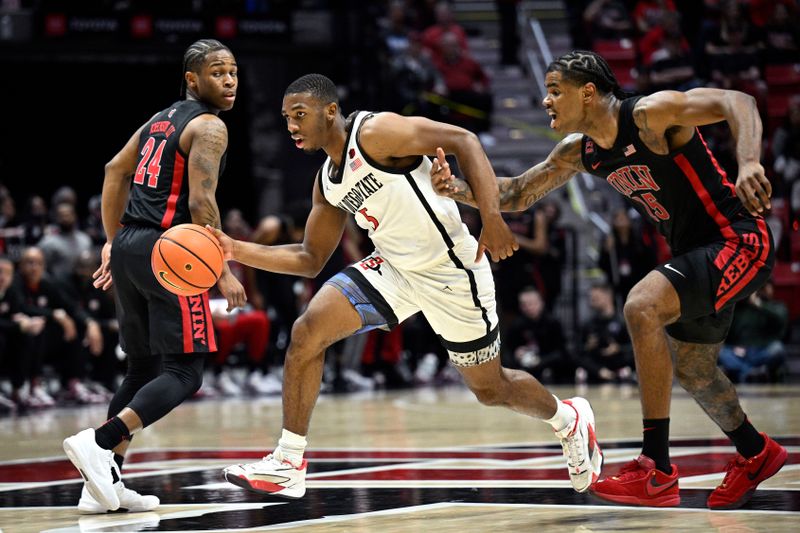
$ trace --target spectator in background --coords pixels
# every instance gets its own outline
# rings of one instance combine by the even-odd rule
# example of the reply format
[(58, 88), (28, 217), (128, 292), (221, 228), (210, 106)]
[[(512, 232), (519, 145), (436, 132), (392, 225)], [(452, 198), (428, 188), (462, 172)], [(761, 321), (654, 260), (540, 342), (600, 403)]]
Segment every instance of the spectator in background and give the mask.
[(670, 89), (684, 91), (697, 87), (701, 84), (696, 75), (691, 49), (688, 42), (683, 36), (680, 23), (680, 15), (676, 12), (667, 12), (663, 19), (662, 25), (652, 30), (642, 39), (641, 50), (647, 50), (647, 55), (643, 55), (644, 70), (648, 76), (649, 90), (653, 92)]
[(440, 94), (446, 93), (446, 88), (439, 72), (431, 60), (429, 52), (422, 46), (418, 32), (412, 32), (409, 36), (409, 46), (405, 51), (389, 59), (388, 70), (387, 90), (388, 96), (386, 106), (389, 110), (406, 115), (421, 115), (429, 117), (433, 116), (433, 111), (424, 93), (429, 92)]
[(407, 22), (407, 17), (406, 6), (402, 0), (393, 0), (389, 3), (386, 19), (379, 21), (382, 27), (380, 33), (382, 42), (390, 60), (395, 56), (403, 54), (408, 48), (410, 44), (409, 39), (410, 28)]
[(440, 0), (405, 0), (405, 7), (409, 22), (412, 28), (420, 32), (436, 23), (436, 6)]
[(652, 30), (659, 27), (666, 13), (672, 12), (676, 12), (676, 8), (672, 0), (639, 0), (635, 5), (633, 12), (633, 19), (637, 30), (640, 36), (644, 36)]
[(0, 184), (0, 253), (13, 257), (17, 256), (19, 252), (19, 248), (24, 238), (24, 232), (20, 226), (17, 215), (16, 204), (8, 189)]
[(586, 8), (583, 14), (583, 21), (587, 32), (593, 40), (611, 40), (632, 39), (636, 36), (635, 28), (626, 4), (621, 0), (593, 0)]
[(516, 238), (520, 248), (511, 256), (495, 266), (495, 280), (498, 303), (502, 311), (501, 327), (506, 328), (521, 314), (519, 295), (521, 290), (528, 286), (543, 287), (544, 283), (536, 267), (537, 258), (548, 251), (548, 223), (543, 209), (532, 207), (524, 211), (503, 213), (502, 215), (508, 226)]
[(77, 192), (71, 187), (66, 185), (58, 188), (53, 194), (51, 198), (50, 204), (54, 209), (53, 218), (56, 218), (55, 208), (63, 203), (71, 204), (77, 212), (78, 199)]
[(544, 213), (540, 223), (546, 224), (544, 231), (546, 235), (546, 247), (541, 253), (535, 254), (534, 267), (538, 274), (535, 278), (536, 284), (544, 299), (546, 308), (552, 311), (562, 289), (562, 275), (564, 271), (566, 252), (566, 234), (564, 229), (558, 225), (561, 215), (560, 205), (556, 201), (549, 199), (543, 199), (538, 202), (538, 208)]
[(63, 202), (55, 205), (55, 221), (56, 227), (54, 231), (44, 236), (38, 246), (44, 253), (49, 272), (57, 278), (66, 278), (73, 273), (79, 257), (83, 254), (92, 250), (92, 239), (77, 227), (77, 214), (74, 205), (68, 202)]
[(607, 282), (613, 287), (617, 303), (624, 302), (631, 288), (657, 265), (654, 246), (643, 239), (644, 233), (640, 231), (634, 231), (632, 221), (625, 207), (614, 210), (612, 217), (611, 231), (605, 239), (602, 249), (598, 265), (605, 273)]
[(84, 226), (84, 230), (91, 240), (94, 246), (101, 247), (107, 241), (104, 228), (102, 224), (101, 207), (101, 195), (94, 195), (89, 199), (88, 206), (88, 214)]
[[(16, 286), (12, 284), (14, 273), (14, 264), (10, 259), (4, 256), (0, 256), (0, 365), (10, 374), (12, 389), (12, 397), (21, 403), (21, 407), (26, 407), (25, 398), (19, 398), (25, 382), (24, 370), (31, 351), (32, 337), (41, 334), (46, 321), (41, 317), (31, 317), (23, 313), (23, 304), (22, 297)], [(17, 403), (0, 393), (0, 413), (6, 413), (16, 411)]]
[[(252, 392), (259, 395), (280, 393), (281, 387), (280, 379), (269, 373), (266, 356), (271, 327), (270, 320), (265, 310), (265, 301), (258, 288), (254, 269), (241, 263), (231, 262), (228, 267), (244, 287), (248, 303), (244, 308), (226, 312), (227, 301), (215, 287), (211, 289), (211, 309), (213, 325), (217, 334), (217, 353), (213, 359), (214, 383), (218, 391), (227, 396), (240, 396), (244, 391), (226, 368), (234, 348), (242, 343), (247, 359), (248, 374), (244, 385)], [(251, 240), (253, 232), (240, 210), (231, 208), (226, 214), (223, 221), (223, 229), (229, 235), (235, 235), (238, 240)]]
[(517, 13), (518, 7), (520, 0), (495, 0), (495, 5), (497, 9), (500, 21), (500, 64), (504, 66), (519, 66), (518, 52), (520, 41), (518, 30), (519, 25)]
[(466, 33), (462, 26), (456, 23), (450, 6), (448, 2), (437, 2), (435, 10), (436, 23), (425, 29), (422, 35), (422, 41), (425, 47), (429, 49), (435, 61), (439, 60), (444, 53), (442, 40), (446, 34), (451, 34), (455, 40), (460, 50), (464, 52), (468, 51), (468, 45), (466, 37)]
[(788, 198), (793, 220), (800, 214), (800, 94), (790, 99), (787, 116), (782, 124), (774, 133), (772, 144), (772, 150), (774, 158), (773, 168), (781, 183), (778, 192), (781, 196)]
[(589, 294), (589, 304), (592, 314), (591, 318), (583, 327), (582, 336), (582, 349), (577, 359), (578, 369), (575, 376), (579, 382), (599, 382), (628, 381), (633, 379), (633, 360), (631, 344), (624, 321), (615, 304), (611, 287), (603, 282), (591, 287)]
[[(292, 325), (299, 316), (298, 296), (295, 291), (296, 284), (302, 283), (301, 279), (295, 276), (256, 270), (255, 274), (258, 292), (262, 293), (264, 300), (264, 309), (269, 311), (271, 327), (267, 359), (273, 364), (282, 367)], [(303, 240), (305, 224), (310, 210), (310, 203), (304, 199), (289, 203), (282, 214), (266, 216), (261, 220), (251, 236), (252, 242), (267, 245), (274, 245), (299, 243)]]
[(17, 220), (16, 205), (13, 198), (8, 190), (4, 185), (0, 189), (0, 228), (11, 227), (16, 225)]
[(38, 243), (44, 235), (48, 221), (48, 209), (43, 197), (37, 195), (29, 197), (27, 204), (27, 211), (23, 221), (24, 235), (24, 243), (30, 247)]
[(766, 378), (771, 382), (779, 381), (785, 364), (786, 354), (783, 340), (788, 324), (788, 310), (784, 303), (773, 299), (773, 285), (769, 282), (745, 300), (737, 304), (729, 334), (720, 352), (720, 364), (733, 382), (741, 383), (756, 377), (756, 373), (761, 369), (764, 373)]
[[(51, 363), (59, 372), (66, 399), (82, 403), (100, 403), (104, 399), (91, 392), (84, 383), (87, 371), (87, 361), (80, 345), (82, 340), (93, 354), (102, 351), (102, 333), (98, 324), (72, 301), (64, 296), (64, 292), (56, 281), (45, 274), (45, 260), (43, 252), (38, 247), (29, 247), (23, 253), (20, 263), (18, 282), (23, 298), (23, 309), (28, 315), (46, 317), (46, 323), (43, 335), (38, 337), (32, 352), (31, 365), (27, 374), (30, 381), (30, 395), (44, 406), (51, 406), (56, 403), (41, 380), (44, 361)], [(83, 330), (83, 337), (79, 336)]]
[(765, 108), (767, 87), (761, 76), (760, 68), (761, 39), (756, 27), (749, 22), (741, 5), (737, 0), (728, 0), (724, 9), (719, 24), (712, 28), (706, 43), (706, 53), (710, 67), (711, 79), (716, 87), (742, 91), (755, 97), (762, 112)]
[(520, 314), (509, 326), (505, 338), (503, 360), (504, 366), (527, 371), (544, 383), (564, 383), (571, 382), (574, 376), (575, 368), (567, 352), (566, 342), (561, 324), (546, 311), (542, 297), (535, 287), (525, 287), (518, 295)]
[(795, 63), (800, 61), (800, 20), (798, 22), (797, 3), (789, 4), (778, 2), (772, 6), (770, 16), (764, 28), (765, 43), (766, 49), (765, 57), (767, 63), (776, 64)]
[(440, 43), (441, 54), (434, 57), (434, 64), (442, 77), (447, 91), (446, 97), (454, 103), (449, 111), (449, 117), (442, 117), (443, 121), (462, 127), (476, 133), (484, 132), (489, 129), (493, 104), (489, 78), (479, 63), (473, 59), (459, 43), (456, 35), (452, 33), (446, 33), (441, 36)]
[[(79, 255), (72, 274), (60, 280), (66, 298), (75, 304), (83, 315), (83, 326), (77, 321), (79, 337), (83, 336), (84, 340), (81, 344), (85, 356), (81, 359), (90, 361), (90, 380), (86, 384), (89, 390), (100, 397), (104, 401), (108, 401), (112, 398), (111, 390), (116, 390), (118, 381), (124, 370), (116, 354), (116, 350), (119, 343), (119, 325), (117, 320), (113, 291), (107, 291), (94, 287), (93, 273), (100, 262), (99, 252), (94, 251), (84, 251)], [(88, 331), (93, 322), (99, 327), (100, 335), (96, 336)]]

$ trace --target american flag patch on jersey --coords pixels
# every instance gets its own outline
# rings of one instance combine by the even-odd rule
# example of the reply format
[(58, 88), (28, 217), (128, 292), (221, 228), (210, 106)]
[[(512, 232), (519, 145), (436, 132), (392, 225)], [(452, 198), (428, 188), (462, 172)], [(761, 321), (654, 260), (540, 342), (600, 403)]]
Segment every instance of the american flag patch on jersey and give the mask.
[(355, 171), (359, 169), (362, 165), (362, 162), (360, 158), (356, 158), (356, 159), (349, 163), (349, 165), (351, 169), (351, 171)]
[(631, 144), (627, 146), (624, 151), (624, 155), (627, 157), (637, 152), (636, 151), (635, 147)]

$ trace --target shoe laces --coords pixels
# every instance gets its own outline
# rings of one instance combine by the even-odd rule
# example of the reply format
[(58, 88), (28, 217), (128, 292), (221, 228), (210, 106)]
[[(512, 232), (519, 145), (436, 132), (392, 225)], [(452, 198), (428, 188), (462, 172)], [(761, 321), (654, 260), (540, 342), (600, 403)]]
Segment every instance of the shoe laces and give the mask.
[(730, 460), (727, 464), (725, 469), (726, 473), (721, 484), (717, 488), (726, 489), (729, 482), (736, 474), (737, 469), (741, 469), (745, 468), (746, 464), (752, 461), (745, 459), (742, 455), (737, 453), (735, 457)]
[(620, 470), (614, 477), (621, 481), (628, 480), (634, 478), (641, 477), (642, 473), (644, 470), (638, 461), (634, 459), (624, 465)]
[(579, 430), (577, 427), (574, 432), (562, 439), (562, 446), (564, 453), (568, 458), (568, 463), (572, 466), (579, 465), (583, 460), (583, 447), (576, 436)]
[(277, 460), (274, 456), (274, 454), (269, 454), (265, 456), (259, 461), (252, 463), (243, 464), (242, 468), (249, 471), (254, 471), (259, 469), (264, 463), (268, 463), (269, 467), (273, 468), (285, 466), (291, 464), (287, 462), (283, 463)]

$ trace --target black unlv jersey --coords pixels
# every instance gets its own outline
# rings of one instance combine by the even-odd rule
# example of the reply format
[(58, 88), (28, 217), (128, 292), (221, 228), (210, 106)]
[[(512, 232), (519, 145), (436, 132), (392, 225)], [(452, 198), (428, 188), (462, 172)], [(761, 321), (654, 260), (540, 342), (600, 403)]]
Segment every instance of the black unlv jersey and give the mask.
[[(139, 158), (133, 179), (128, 203), (121, 221), (124, 225), (130, 224), (166, 228), (179, 224), (192, 222), (188, 205), (188, 154), (184, 154), (179, 145), (180, 137), (186, 125), (198, 115), (214, 112), (203, 103), (195, 100), (184, 100), (176, 103), (155, 115), (143, 128), (139, 141)], [(220, 175), (224, 167), (225, 155), (220, 165)]]
[(632, 114), (634, 106), (641, 96), (623, 100), (620, 108), (617, 139), (610, 150), (603, 149), (587, 136), (582, 138), (582, 163), (588, 172), (604, 179), (619, 192), (630, 199), (641, 214), (651, 219), (666, 239), (674, 255), (678, 255), (692, 248), (715, 241), (727, 239), (732, 235), (731, 224), (741, 219), (752, 218), (736, 195), (734, 187), (710, 151), (698, 130), (686, 145), (665, 155), (657, 154), (648, 149), (641, 139)]

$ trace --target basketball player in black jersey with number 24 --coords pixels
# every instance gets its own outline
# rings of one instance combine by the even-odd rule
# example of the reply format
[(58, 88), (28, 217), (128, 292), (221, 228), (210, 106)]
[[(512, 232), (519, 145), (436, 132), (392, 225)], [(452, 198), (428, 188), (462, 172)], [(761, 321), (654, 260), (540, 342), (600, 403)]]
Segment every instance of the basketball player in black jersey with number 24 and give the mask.
[[(182, 99), (156, 114), (134, 133), (122, 150), (106, 166), (102, 197), (102, 217), (107, 240), (102, 252), (102, 264), (95, 274), (95, 287), (110, 288), (113, 278), (122, 347), (129, 359), (126, 377), (109, 405), (108, 421), (96, 430), (90, 428), (64, 440), (64, 450), (86, 480), (78, 507), (81, 513), (102, 513), (119, 510), (135, 512), (152, 510), (160, 503), (156, 496), (142, 496), (122, 485), (120, 468), (132, 434), (160, 419), (194, 393), (202, 383), (204, 356), (216, 349), (207, 292), (193, 297), (177, 296), (161, 288), (151, 270), (150, 255), (155, 242), (166, 228), (189, 222), (220, 228), (220, 217), (214, 193), (223, 168), (227, 143), (227, 130), (217, 113), (233, 108), (238, 83), (236, 62), (229, 48), (216, 40), (200, 40), (189, 46), (184, 55)], [(229, 310), (245, 304), (244, 289), (226, 266), (216, 285), (228, 301)]]
[[(545, 78), (547, 93), (543, 101), (553, 129), (567, 135), (542, 162), (515, 178), (498, 178), (501, 210), (523, 210), (582, 171), (601, 177), (633, 202), (634, 207), (653, 222), (670, 245), (673, 257), (649, 273), (629, 292), (623, 312), (633, 342), (643, 411), (643, 448), (641, 456), (622, 467), (618, 474), (598, 481), (590, 490), (599, 498), (621, 504), (651, 506), (674, 506), (680, 503), (677, 467), (669, 460), (668, 431), (673, 372), (681, 385), (725, 433), (738, 449), (721, 484), (711, 493), (706, 504), (713, 509), (739, 508), (749, 500), (759, 483), (775, 474), (786, 461), (787, 451), (768, 436), (755, 430), (743, 411), (733, 385), (717, 366), (718, 353), (730, 327), (734, 304), (756, 291), (768, 278), (774, 262), (772, 237), (762, 215), (770, 206), (771, 187), (759, 162), (762, 128), (754, 98), (740, 92), (705, 88), (685, 92), (665, 91), (642, 97), (626, 98), (604, 59), (593, 52), (574, 51), (555, 60), (549, 67)], [(739, 172), (734, 186), (707, 147), (697, 127), (726, 120), (735, 138)], [(431, 174), (438, 193), (475, 205), (469, 184), (452, 176), (441, 152)]]

